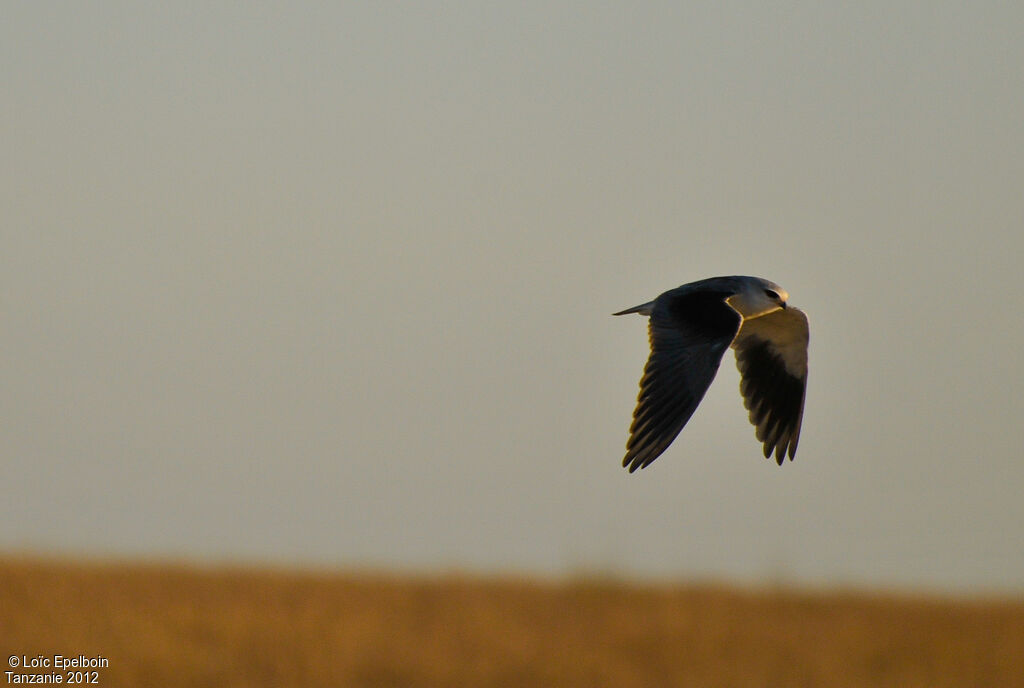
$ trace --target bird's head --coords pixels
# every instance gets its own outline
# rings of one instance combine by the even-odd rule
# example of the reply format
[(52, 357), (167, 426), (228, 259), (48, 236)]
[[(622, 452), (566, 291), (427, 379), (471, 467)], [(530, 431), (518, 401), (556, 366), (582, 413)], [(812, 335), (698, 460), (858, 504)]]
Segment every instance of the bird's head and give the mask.
[(780, 286), (770, 281), (759, 278), (749, 278), (744, 281), (742, 289), (726, 301), (745, 318), (756, 318), (785, 308), (789, 297), (788, 293)]

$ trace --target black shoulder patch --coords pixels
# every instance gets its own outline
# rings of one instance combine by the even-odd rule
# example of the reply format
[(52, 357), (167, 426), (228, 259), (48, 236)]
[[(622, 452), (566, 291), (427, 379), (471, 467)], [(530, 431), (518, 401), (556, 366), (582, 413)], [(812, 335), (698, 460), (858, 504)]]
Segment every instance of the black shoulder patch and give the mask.
[(732, 293), (703, 291), (700, 292), (670, 296), (666, 304), (667, 313), (678, 326), (685, 329), (692, 336), (707, 339), (731, 339), (739, 329), (742, 317), (725, 301)]

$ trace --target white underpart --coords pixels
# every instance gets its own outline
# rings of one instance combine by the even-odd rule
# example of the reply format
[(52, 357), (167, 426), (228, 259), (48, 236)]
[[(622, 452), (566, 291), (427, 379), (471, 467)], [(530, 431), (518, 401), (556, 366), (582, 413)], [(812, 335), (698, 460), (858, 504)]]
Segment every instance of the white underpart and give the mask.
[(734, 349), (742, 346), (745, 339), (752, 337), (767, 341), (783, 361), (788, 372), (798, 378), (805, 378), (807, 371), (808, 321), (806, 315), (800, 310), (794, 307), (782, 308), (761, 316), (744, 319), (739, 332), (731, 345)]

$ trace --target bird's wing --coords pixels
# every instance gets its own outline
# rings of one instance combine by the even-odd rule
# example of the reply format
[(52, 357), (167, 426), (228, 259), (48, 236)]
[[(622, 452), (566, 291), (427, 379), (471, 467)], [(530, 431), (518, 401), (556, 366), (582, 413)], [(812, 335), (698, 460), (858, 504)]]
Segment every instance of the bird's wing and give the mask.
[(700, 291), (675, 295), (670, 291), (654, 302), (649, 323), (651, 353), (644, 370), (623, 465), (632, 472), (651, 463), (668, 447), (691, 417), (717, 372), (722, 356), (740, 328), (741, 316), (724, 301), (731, 292)]
[(751, 423), (755, 425), (757, 439), (763, 443), (764, 457), (769, 458), (774, 450), (777, 463), (781, 465), (786, 455), (793, 460), (799, 440), (807, 379), (808, 320), (805, 314), (797, 308), (789, 307), (770, 314), (745, 321), (733, 344), (742, 378), (740, 387)]

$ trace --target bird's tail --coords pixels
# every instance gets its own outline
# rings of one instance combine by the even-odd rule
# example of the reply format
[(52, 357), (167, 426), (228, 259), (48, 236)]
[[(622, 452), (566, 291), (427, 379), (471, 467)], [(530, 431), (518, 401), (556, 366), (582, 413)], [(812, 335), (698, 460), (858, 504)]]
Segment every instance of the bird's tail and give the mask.
[(654, 300), (619, 312), (613, 313), (615, 316), (634, 313), (638, 313), (644, 315), (651, 315), (654, 304)]

